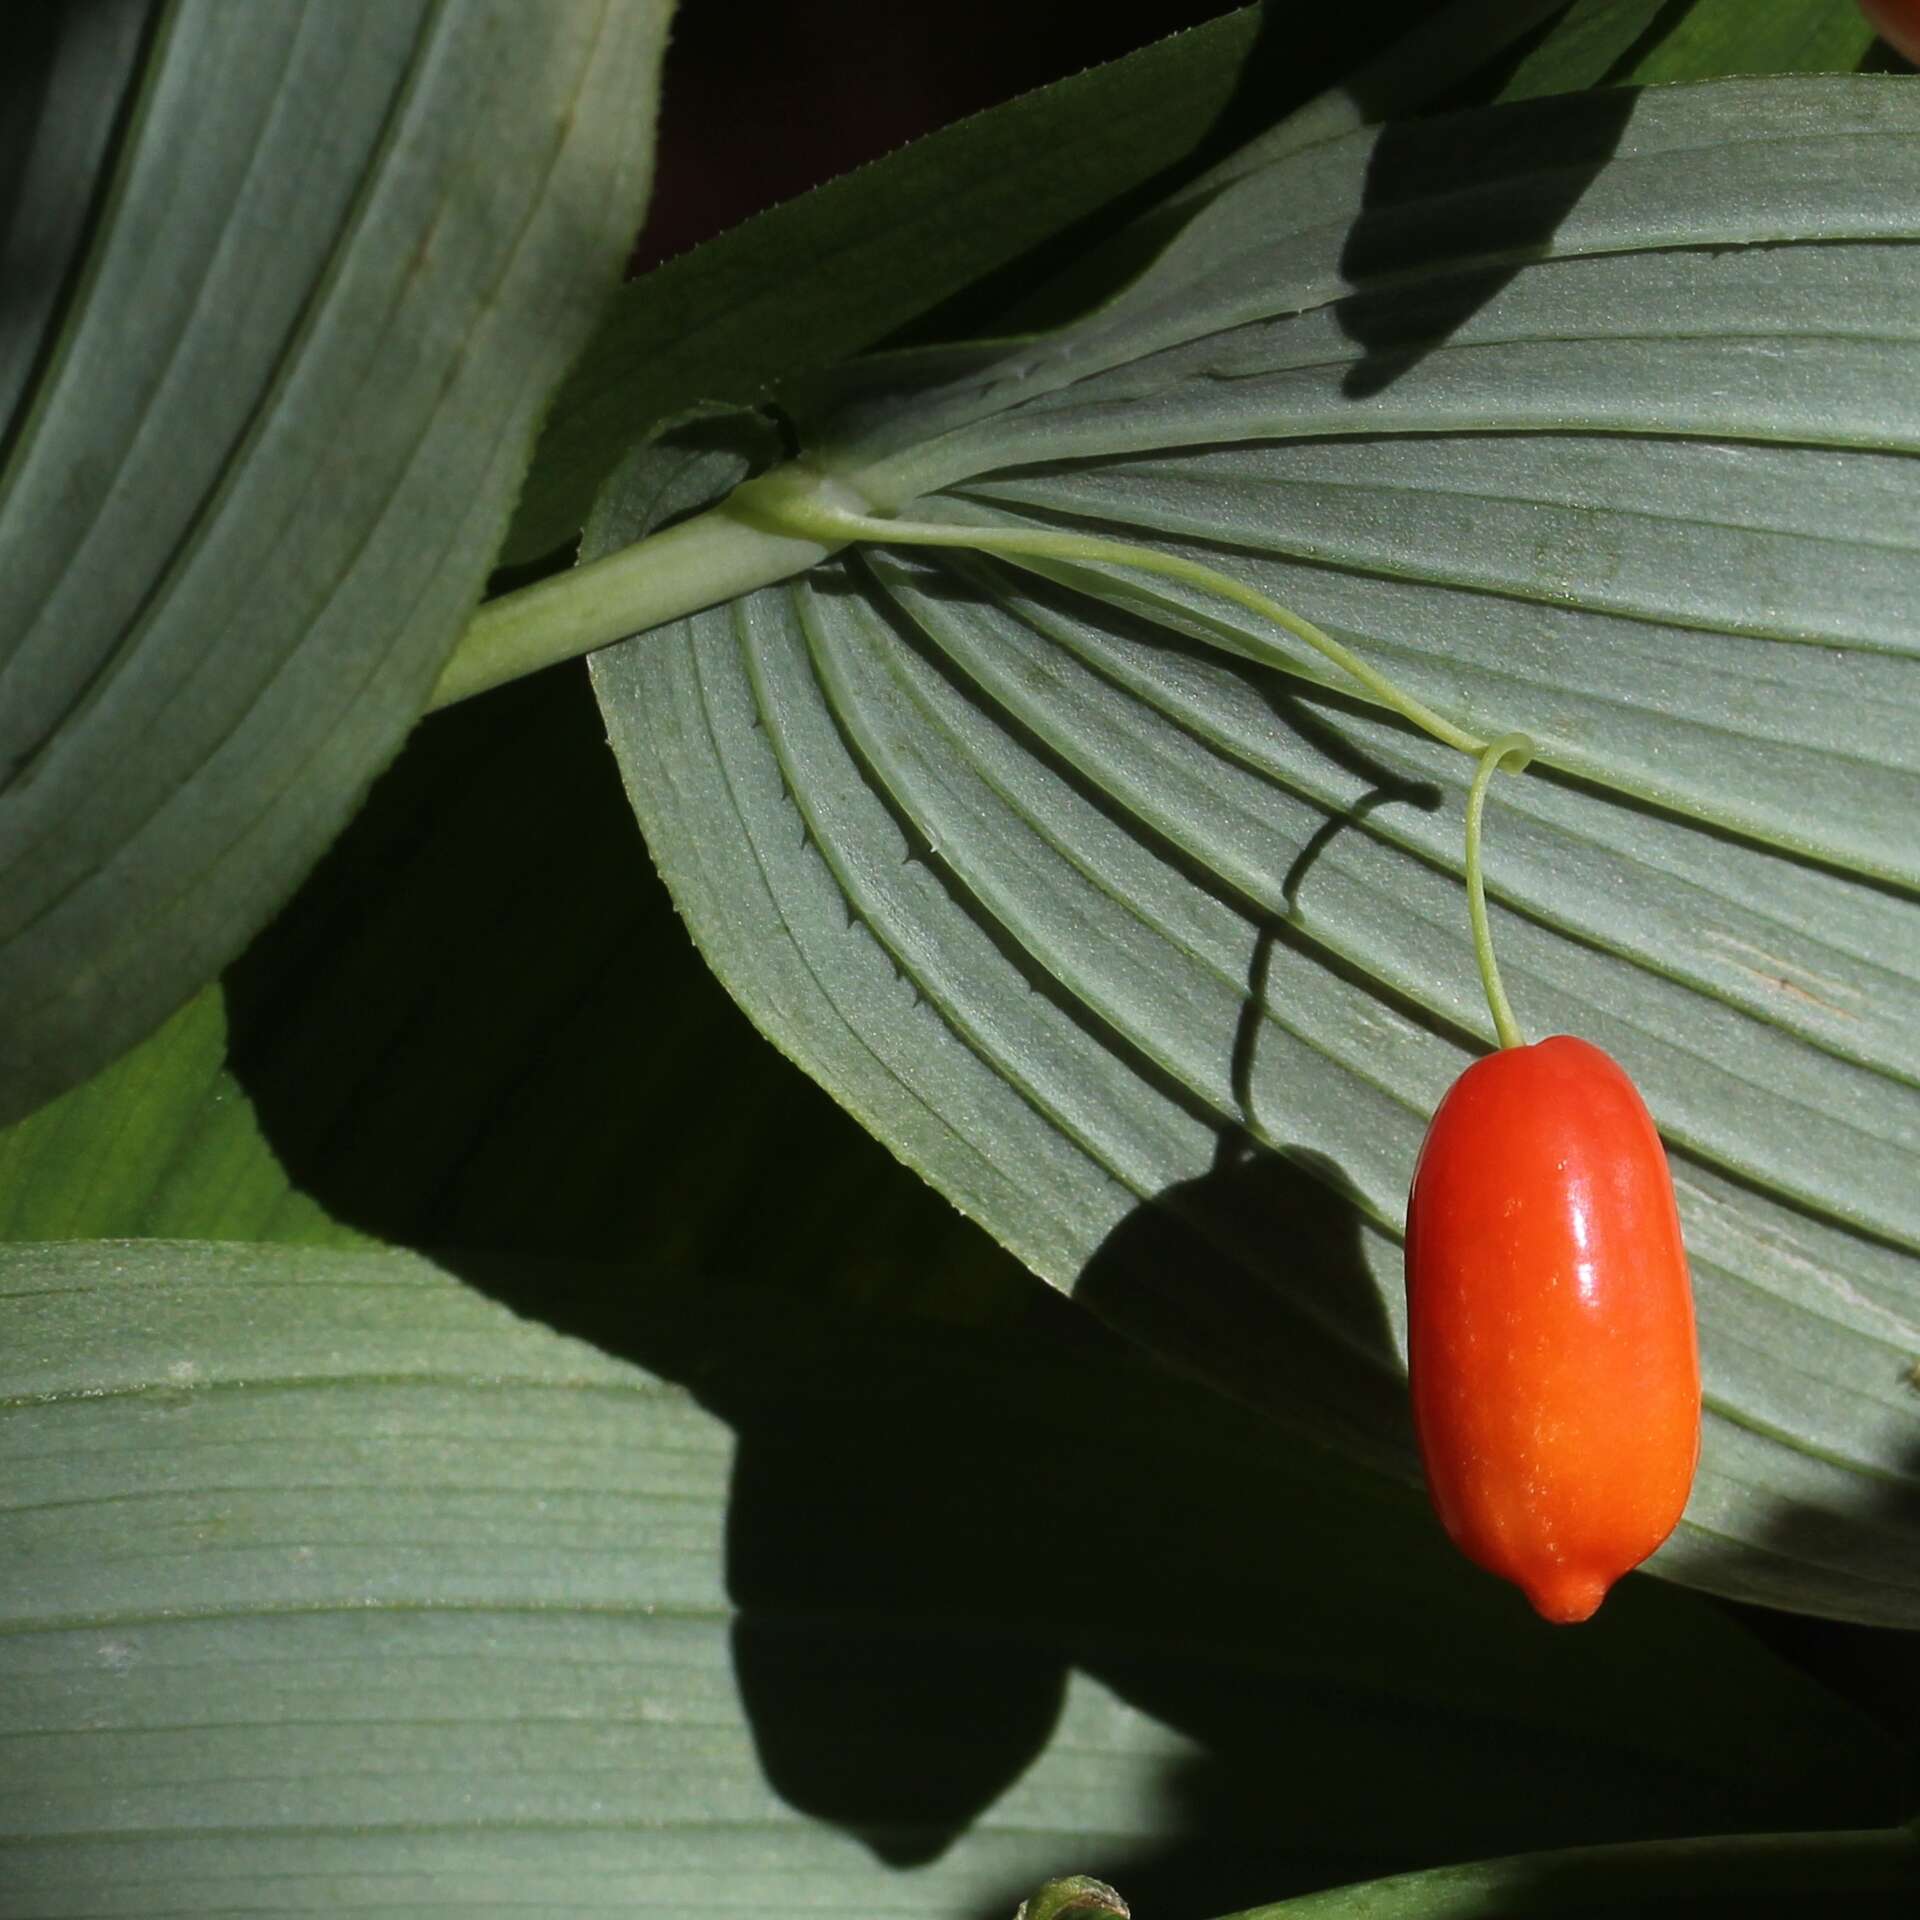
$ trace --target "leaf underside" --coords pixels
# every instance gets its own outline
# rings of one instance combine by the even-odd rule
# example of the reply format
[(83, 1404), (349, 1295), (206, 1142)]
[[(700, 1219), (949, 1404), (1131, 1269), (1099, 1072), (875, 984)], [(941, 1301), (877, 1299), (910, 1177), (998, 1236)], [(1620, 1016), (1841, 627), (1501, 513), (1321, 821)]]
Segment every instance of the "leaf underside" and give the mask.
[[(914, 517), (1099, 532), (1179, 549), (1268, 590), (1467, 726), (1537, 738), (1536, 772), (1497, 783), (1488, 860), (1497, 944), (1523, 1026), (1584, 1033), (1634, 1073), (1670, 1142), (1700, 1300), (1710, 1421), (1698, 1491), (1661, 1570), (1720, 1592), (1867, 1621), (1920, 1623), (1920, 1188), (1920, 941), (1914, 604), (1920, 604), (1920, 92), (1885, 78), (1750, 82), (1544, 102), (1328, 142), (1190, 192), (1141, 279), (1061, 334), (871, 363), (788, 396), (819, 464)], [(1218, 601), (1119, 570), (866, 551), (597, 656), (593, 678), (644, 834), (698, 942), (755, 1022), (907, 1161), (1036, 1270), (1192, 1368), (1372, 1461), (1411, 1471), (1400, 1393), (1399, 1221), (1426, 1114), (1488, 1033), (1464, 928), (1458, 825), (1467, 763), (1332, 684), (1330, 673)], [(604, 495), (593, 552), (634, 538), (646, 453)]]
[(0, 1118), (13, 1119), (97, 1069), (151, 1029), (239, 951), (329, 842), (413, 723), (480, 590), (518, 488), (539, 410), (617, 273), (650, 169), (653, 82), (669, 9), (658, 1), (531, 10), (494, 1), (349, 0), (338, 6), (186, 4), (159, 10), (53, 8), (22, 96), (42, 81), (0, 325), (0, 396), (11, 408), (0, 475)]

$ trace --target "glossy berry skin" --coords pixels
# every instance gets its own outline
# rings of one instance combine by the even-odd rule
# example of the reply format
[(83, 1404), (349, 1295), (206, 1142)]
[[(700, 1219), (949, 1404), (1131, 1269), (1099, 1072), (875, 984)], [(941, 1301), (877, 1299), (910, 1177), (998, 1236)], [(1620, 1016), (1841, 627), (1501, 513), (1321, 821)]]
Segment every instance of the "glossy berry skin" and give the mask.
[(1877, 34), (1909, 61), (1920, 66), (1920, 0), (1861, 0), (1862, 11)]
[(1541, 1616), (1563, 1624), (1589, 1618), (1613, 1582), (1656, 1550), (1681, 1518), (1698, 1460), (1701, 1391), (1690, 1282), (1666, 1156), (1650, 1115), (1623, 1069), (1590, 1043), (1563, 1036), (1501, 1051), (1469, 1067), (1439, 1104), (1420, 1154), (1409, 1201), (1406, 1257), (1411, 1387), (1416, 1428), (1430, 1493), (1446, 1530), (1469, 1559), (1520, 1586)]

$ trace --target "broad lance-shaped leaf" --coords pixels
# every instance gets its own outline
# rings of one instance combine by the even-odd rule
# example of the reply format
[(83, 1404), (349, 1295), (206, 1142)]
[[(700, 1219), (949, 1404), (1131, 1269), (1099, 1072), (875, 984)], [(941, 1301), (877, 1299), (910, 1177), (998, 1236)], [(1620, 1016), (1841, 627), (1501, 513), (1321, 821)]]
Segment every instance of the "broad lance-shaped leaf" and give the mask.
[(564, 1338), (411, 1255), (100, 1241), (0, 1252), (0, 1905), (23, 1920), (190, 1913), (693, 1915), (753, 1911), (970, 1920), (1071, 1864), (1097, 1864), (1167, 1914), (1216, 1914), (1264, 1897), (1462, 1855), (1667, 1834), (1882, 1823), (1903, 1813), (1908, 1769), (1895, 1740), (1690, 1597), (1641, 1583), (1577, 1640), (1534, 1623), (1492, 1582), (1470, 1582), (1415, 1498), (1309, 1450), (1267, 1448), (1256, 1421), (1084, 1339), (909, 1328), (671, 1272), (486, 1271), (493, 1290), (593, 1336)]
[[(124, 9), (46, 9), (17, 98), (41, 113), (17, 180), (19, 245), (0, 322), (0, 391), (12, 406), (0, 479), (0, 1119), (13, 1118), (93, 1071), (153, 1027), (235, 954), (302, 876), (406, 734), (475, 600), (512, 505), (541, 406), (614, 280), (643, 203), (665, 0), (529, 8), (494, 0), (348, 0), (323, 7), (188, 3), (155, 11), (144, 46)], [(96, 216), (76, 251), (68, 229), (91, 210)]]
[[(1468, 727), (1539, 739), (1537, 771), (1497, 783), (1489, 832), (1496, 940), (1525, 1027), (1585, 1034), (1629, 1066), (1670, 1140), (1699, 1287), (1710, 1417), (1699, 1491), (1662, 1570), (1718, 1591), (1865, 1620), (1920, 1623), (1920, 1189), (1911, 1176), (1920, 1137), (1920, 666), (1920, 87), (1896, 78), (1738, 83), (1537, 103), (1349, 138), (1224, 174), (1185, 205), (1146, 276), (1062, 334), (875, 363), (791, 401), (819, 465), (866, 497), (920, 519), (1102, 533), (1184, 552), (1271, 592)], [(1464, 761), (1338, 685), (1332, 671), (1219, 600), (1125, 569), (868, 549), (597, 656), (594, 679), (643, 829), (697, 941), (753, 1018), (884, 1140), (1037, 1270), (1192, 1367), (1368, 1458), (1412, 1471), (1400, 1403), (1402, 1199), (1427, 1114), (1488, 1033), (1459, 885)], [(632, 537), (647, 455), (605, 499), (596, 552)]]

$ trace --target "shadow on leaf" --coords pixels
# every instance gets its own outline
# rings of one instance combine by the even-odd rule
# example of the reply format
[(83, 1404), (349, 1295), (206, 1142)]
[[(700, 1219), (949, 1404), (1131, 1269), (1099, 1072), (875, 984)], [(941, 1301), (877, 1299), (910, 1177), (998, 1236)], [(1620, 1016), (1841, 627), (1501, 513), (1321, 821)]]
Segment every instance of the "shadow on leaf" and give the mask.
[(1336, 309), (1342, 326), (1364, 351), (1342, 383), (1349, 399), (1364, 399), (1382, 391), (1447, 342), (1502, 291), (1523, 267), (1547, 257), (1554, 235), (1614, 154), (1633, 111), (1634, 90), (1614, 88), (1511, 107), (1497, 116), (1389, 123), (1377, 136), (1366, 179), (1362, 206), (1342, 254), (1341, 275), (1358, 289)]
[[(1033, 1765), (1089, 1767), (1083, 1858), (1172, 1920), (1437, 1859), (1654, 1833), (1880, 1818), (1891, 1771), (1852, 1718), (1794, 1691), (1704, 1604), (1634, 1581), (1577, 1637), (1538, 1626), (1518, 1599), (1459, 1564), (1413, 1494), (1289, 1439), (1269, 1422), (1168, 1377), (1074, 1306), (1032, 1286), (756, 1039), (714, 986), (649, 883), (583, 687), (561, 678), (435, 721), (283, 920), (230, 978), (237, 1073), (288, 1170), (342, 1219), (420, 1246), (504, 1303), (689, 1389), (737, 1435), (725, 1537), (738, 1692), (767, 1778), (791, 1804), (905, 1867), (1021, 1817), (1022, 1780)], [(1143, 1337), (1202, 1342), (1268, 1405), (1297, 1390), (1389, 1434), (1405, 1432), (1391, 1344), (1335, 1168), (1253, 1149), (1228, 1125), (1214, 1166), (1125, 1219), (1080, 1276), (1084, 1297)], [(1756, 1699), (1792, 1716), (1796, 1738), (1750, 1755), (1726, 1731)], [(686, 1124), (724, 1080), (728, 1125)], [(1105, 1730), (1119, 1724), (1133, 1757), (1104, 1772)], [(783, 1286), (741, 1287), (710, 1274), (780, 1274)], [(943, 1324), (896, 1310), (939, 1303)]]

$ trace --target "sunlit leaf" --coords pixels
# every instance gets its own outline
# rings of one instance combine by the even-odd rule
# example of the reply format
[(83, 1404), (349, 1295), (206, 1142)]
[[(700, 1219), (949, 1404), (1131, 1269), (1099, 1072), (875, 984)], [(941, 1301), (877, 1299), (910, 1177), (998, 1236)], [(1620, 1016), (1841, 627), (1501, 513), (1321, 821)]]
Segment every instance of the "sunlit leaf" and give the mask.
[[(1672, 1143), (1704, 1322), (1711, 1431), (1696, 1502), (1662, 1569), (1720, 1591), (1875, 1621), (1920, 1620), (1920, 1293), (1913, 1154), (1920, 1141), (1915, 603), (1920, 601), (1920, 92), (1899, 79), (1832, 79), (1600, 94), (1389, 130), (1233, 168), (1186, 206), (1145, 278), (1063, 334), (873, 362), (788, 397), (814, 461), (873, 501), (953, 522), (1057, 526), (1162, 543), (1263, 586), (1470, 727), (1535, 735), (1540, 771), (1500, 785), (1489, 876), (1509, 985), (1531, 1031), (1580, 1030), (1634, 1072)], [(1201, 593), (1089, 565), (1032, 569), (866, 552), (596, 657), (595, 682), (647, 841), (713, 966), (759, 1024), (897, 1152), (1037, 1270), (1219, 1382), (1403, 1472), (1398, 1224), (1424, 1117), (1488, 1032), (1463, 925), (1459, 812), (1467, 764), (1332, 684), (1332, 672)], [(615, 485), (595, 550), (632, 537)]]

